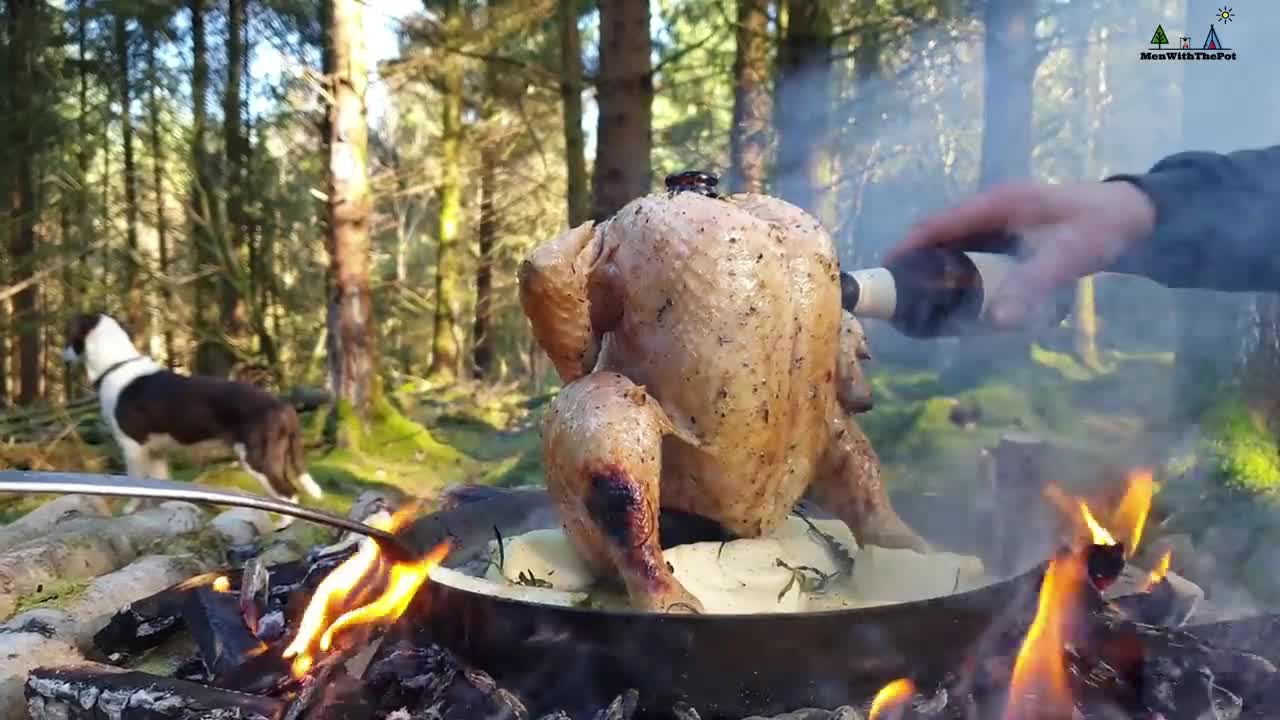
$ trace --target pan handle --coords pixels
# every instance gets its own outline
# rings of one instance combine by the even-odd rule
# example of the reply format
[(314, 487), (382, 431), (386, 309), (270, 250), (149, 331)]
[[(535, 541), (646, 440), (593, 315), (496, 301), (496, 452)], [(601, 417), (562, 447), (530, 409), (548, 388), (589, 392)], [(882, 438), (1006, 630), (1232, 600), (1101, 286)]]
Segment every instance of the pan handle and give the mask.
[(216, 489), (185, 482), (128, 476), (79, 473), (0, 470), (0, 493), (61, 494), (77, 494), (187, 501), (197, 503), (251, 508), (290, 516), (327, 526), (354, 532), (373, 539), (385, 553), (396, 559), (412, 559), (419, 555), (397, 535), (345, 517), (283, 500), (236, 491)]

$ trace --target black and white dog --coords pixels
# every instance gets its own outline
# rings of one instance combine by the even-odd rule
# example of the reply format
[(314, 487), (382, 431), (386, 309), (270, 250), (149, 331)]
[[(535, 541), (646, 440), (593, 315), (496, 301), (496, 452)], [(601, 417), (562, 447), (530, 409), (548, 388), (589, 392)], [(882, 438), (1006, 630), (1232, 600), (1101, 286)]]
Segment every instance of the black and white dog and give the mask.
[(246, 471), (261, 483), (267, 494), (296, 502), (299, 488), (316, 500), (323, 496), (322, 490), (306, 471), (299, 419), (293, 407), (254, 385), (206, 376), (184, 376), (168, 370), (136, 348), (125, 329), (113, 318), (105, 314), (80, 314), (71, 320), (63, 356), (68, 363), (83, 363), (89, 379), (99, 396), (101, 412), (123, 452), (129, 476), (169, 479), (167, 452), (178, 447), (190, 448), (214, 443), (234, 450)]

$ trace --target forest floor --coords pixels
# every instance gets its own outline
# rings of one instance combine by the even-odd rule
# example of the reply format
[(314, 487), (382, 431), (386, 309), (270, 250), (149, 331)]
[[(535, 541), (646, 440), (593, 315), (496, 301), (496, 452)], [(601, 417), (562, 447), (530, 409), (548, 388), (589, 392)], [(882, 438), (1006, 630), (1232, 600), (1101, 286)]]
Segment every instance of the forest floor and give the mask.
[[(1101, 461), (1137, 461), (1151, 453), (1170, 393), (1172, 356), (1105, 355), (1102, 370), (1088, 370), (1070, 356), (1036, 348), (1030, 362), (969, 387), (941, 373), (878, 365), (871, 368), (877, 406), (859, 419), (883, 460), (887, 483), (895, 492), (968, 495), (975, 486), (979, 448), (995, 445), (1001, 433), (1019, 429), (1037, 432), (1064, 446), (1080, 449)], [(376, 421), (360, 452), (325, 449), (322, 438), (325, 409), (305, 414), (309, 470), (328, 494), (318, 505), (342, 513), (363, 490), (386, 488), (426, 497), (449, 484), (461, 482), (509, 485), (542, 483), (542, 466), (538, 427), (541, 411), (556, 388), (532, 395), (516, 386), (464, 384), (443, 389), (409, 382), (392, 394), (398, 412)], [(54, 443), (0, 445), (0, 461), (4, 466), (73, 471), (122, 471), (115, 443), (86, 444), (73, 432)], [(177, 454), (172, 465), (174, 478), (260, 493), (260, 487), (227, 456), (196, 458)], [(37, 500), (0, 497), (0, 522), (21, 513)], [(966, 427), (951, 420), (955, 408), (964, 410), (974, 421)]]
[[(1171, 354), (1104, 353), (1099, 368), (1089, 369), (1067, 354), (1034, 347), (1029, 360), (995, 370), (963, 359), (942, 372), (908, 369), (877, 360), (868, 368), (874, 385), (875, 408), (858, 418), (881, 458), (885, 481), (901, 510), (911, 503), (933, 523), (953, 524), (957, 509), (977, 497), (979, 450), (996, 445), (1003, 433), (1018, 430), (1036, 432), (1067, 451), (1071, 461), (1051, 464), (1054, 482), (1080, 490), (1102, 479), (1104, 471), (1154, 465), (1159, 481), (1150, 533), (1183, 533), (1204, 549), (1231, 558), (1223, 567), (1255, 597), (1280, 600), (1280, 558), (1270, 559), (1280, 537), (1280, 455), (1272, 433), (1258, 424), (1246, 401), (1228, 399), (1193, 428), (1172, 426), (1169, 419), (1177, 399)], [(429, 499), (450, 484), (538, 485), (544, 481), (538, 421), (556, 387), (532, 394), (520, 387), (467, 384), (444, 388), (409, 382), (390, 393), (395, 410), (375, 420), (360, 452), (326, 449), (323, 440), (325, 409), (304, 414), (309, 470), (328, 494), (317, 505), (344, 514), (361, 491), (379, 488)], [(118, 450), (94, 417), (39, 442), (0, 441), (0, 468), (122, 473)], [(261, 493), (261, 489), (228, 456), (195, 458), (175, 455), (174, 478)], [(20, 516), (48, 498), (0, 495), (0, 525)], [(1260, 558), (1268, 559), (1276, 573), (1250, 571)]]

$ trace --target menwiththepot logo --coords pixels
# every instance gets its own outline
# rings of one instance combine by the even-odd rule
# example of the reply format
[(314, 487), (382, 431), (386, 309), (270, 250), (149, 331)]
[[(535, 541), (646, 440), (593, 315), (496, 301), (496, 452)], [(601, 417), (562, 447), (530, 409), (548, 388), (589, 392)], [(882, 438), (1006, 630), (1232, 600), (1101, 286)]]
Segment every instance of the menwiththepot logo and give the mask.
[[(1223, 43), (1215, 25), (1211, 23), (1203, 42), (1197, 50), (1191, 47), (1191, 37), (1181, 35), (1176, 48), (1165, 50), (1165, 46), (1171, 44), (1163, 26), (1158, 24), (1149, 42), (1152, 47), (1140, 51), (1140, 60), (1181, 60), (1185, 61), (1208, 60), (1237, 60), (1237, 53)], [(1236, 15), (1231, 8), (1220, 8), (1215, 18), (1215, 22), (1231, 22)]]

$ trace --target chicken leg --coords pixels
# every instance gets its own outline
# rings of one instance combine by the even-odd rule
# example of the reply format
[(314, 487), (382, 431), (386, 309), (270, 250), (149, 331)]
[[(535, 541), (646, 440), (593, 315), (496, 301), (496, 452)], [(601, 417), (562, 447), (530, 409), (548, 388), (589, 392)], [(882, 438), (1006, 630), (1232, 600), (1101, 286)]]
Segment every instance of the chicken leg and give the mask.
[(543, 444), (548, 492), (563, 520), (566, 534), (586, 562), (598, 572), (618, 572), (635, 608), (659, 612), (702, 612), (702, 604), (677, 581), (663, 557), (658, 534), (659, 487), (663, 437), (677, 433), (666, 413), (652, 396), (621, 374), (596, 371), (566, 385), (551, 403), (543, 420)]

